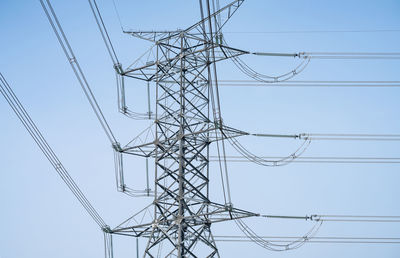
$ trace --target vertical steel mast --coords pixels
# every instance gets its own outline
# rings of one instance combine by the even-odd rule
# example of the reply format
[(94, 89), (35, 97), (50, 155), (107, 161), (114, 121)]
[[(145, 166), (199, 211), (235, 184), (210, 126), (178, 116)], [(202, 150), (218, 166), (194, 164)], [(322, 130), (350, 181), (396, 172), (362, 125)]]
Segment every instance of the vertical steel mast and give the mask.
[[(258, 215), (234, 208), (231, 203), (224, 152), (224, 129), (220, 111), (218, 91), (216, 62), (246, 53), (221, 44), (221, 28), (239, 7), (244, 0), (237, 0), (218, 10), (207, 0), (199, 0), (201, 20), (187, 29), (172, 31), (126, 31), (133, 36), (153, 42), (155, 46), (156, 59), (141, 66), (118, 72), (123, 77), (130, 77), (155, 83), (156, 89), (155, 138), (153, 142), (121, 148), (117, 152), (155, 158), (155, 178), (153, 212), (150, 222), (133, 225), (134, 217), (129, 219), (113, 230), (112, 233), (148, 238), (144, 257), (155, 257), (159, 255), (163, 257), (220, 257), (210, 229), (212, 223)], [(220, 160), (220, 169), (224, 192), (225, 204), (216, 204), (209, 199), (209, 145), (216, 142)]]

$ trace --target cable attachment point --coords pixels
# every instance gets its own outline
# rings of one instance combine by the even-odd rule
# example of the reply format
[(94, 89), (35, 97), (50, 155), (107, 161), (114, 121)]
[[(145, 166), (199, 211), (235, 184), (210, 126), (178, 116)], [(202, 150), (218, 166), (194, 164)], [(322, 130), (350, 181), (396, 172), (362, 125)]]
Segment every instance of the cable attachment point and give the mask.
[(312, 215), (308, 218), (312, 221), (317, 221), (317, 222), (321, 220), (320, 216), (318, 215)]
[(56, 170), (60, 170), (62, 168), (62, 164), (58, 162), (58, 164), (57, 162), (54, 166)]
[(112, 148), (117, 152), (121, 152), (119, 153), (123, 152), (123, 151), (119, 142), (115, 142), (112, 144)]
[(228, 211), (232, 211), (233, 209), (233, 204), (231, 203), (226, 203), (225, 206), (225, 210)]
[(76, 63), (76, 59), (73, 55), (73, 57), (68, 58), (68, 60), (71, 64)]
[(215, 119), (214, 122), (215, 128), (218, 129), (223, 129), (223, 125), (222, 118), (218, 118), (220, 119)]
[(220, 33), (217, 33), (216, 38), (216, 44), (219, 45), (223, 43), (223, 36), (222, 32), (218, 32)]
[(111, 226), (106, 225), (102, 227), (101, 230), (105, 233), (111, 234), (112, 232), (111, 228), (109, 227)]
[(307, 58), (308, 58), (308, 57), (305, 52), (301, 52), (297, 53), (295, 57), (301, 58), (305, 58), (303, 59)]
[(123, 74), (122, 64), (118, 63), (116, 63), (116, 65), (115, 63), (113, 67), (117, 73), (121, 75), (122, 74)]
[(309, 135), (305, 133), (302, 133), (298, 135), (298, 138), (301, 139), (308, 140), (309, 139)]

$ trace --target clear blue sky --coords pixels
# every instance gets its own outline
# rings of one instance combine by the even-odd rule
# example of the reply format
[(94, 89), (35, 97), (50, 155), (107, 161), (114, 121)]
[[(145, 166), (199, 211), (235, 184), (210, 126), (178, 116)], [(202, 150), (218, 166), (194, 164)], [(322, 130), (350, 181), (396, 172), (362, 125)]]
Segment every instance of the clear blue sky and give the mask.
[[(0, 69), (70, 173), (108, 224), (114, 226), (149, 203), (152, 199), (133, 199), (118, 193), (115, 188), (112, 150), (88, 104), (56, 39), (38, 1), (18, 1), (2, 0), (0, 4)], [(4, 100), (0, 97), (0, 163), (0, 195), (2, 230), (0, 238), (0, 258), (51, 257), (103, 257), (103, 234), (64, 185)], [(287, 215), (326, 214), (400, 215), (398, 201), (399, 164), (348, 165), (338, 164), (293, 164), (278, 168), (261, 167), (249, 163), (229, 164), (233, 203), (237, 207), (262, 213)], [(277, 133), (400, 133), (400, 88), (221, 88), (222, 114), (227, 125), (254, 132)], [(230, 32), (400, 29), (400, 1), (370, 1), (353, 0), (341, 1), (264, 1), (246, 0), (224, 30)], [(87, 2), (53, 0), (53, 5), (97, 98), (118, 138), (126, 143), (150, 123), (130, 120), (117, 113), (114, 72)], [(374, 33), (298, 33), (292, 34), (226, 33), (225, 37), (231, 46), (253, 51), (286, 52), (315, 51), (400, 52), (400, 32)], [(197, 1), (153, 1), (115, 0), (125, 29), (169, 29), (184, 28), (199, 19)], [(219, 243), (221, 257), (366, 257), (399, 257), (400, 245), (354, 245), (308, 244), (295, 251), (273, 253), (250, 243)], [(301, 80), (399, 80), (399, 60), (312, 60), (308, 68), (295, 79)], [(399, 143), (319, 141), (311, 144), (305, 156), (367, 156), (400, 157)], [(149, 47), (148, 43), (123, 35), (111, 0), (97, 0), (120, 59), (124, 66), (135, 60)], [(400, 226), (395, 224), (324, 223), (318, 236), (351, 236), (400, 237)], [(257, 219), (248, 221), (260, 235), (303, 235), (312, 224), (308, 222), (271, 221)], [(293, 151), (299, 143), (291, 140), (244, 139), (243, 143), (259, 155), (284, 155)], [(259, 72), (275, 74), (290, 70), (297, 64), (295, 59), (281, 60), (262, 57), (244, 59)], [(142, 103), (143, 83), (130, 81), (131, 106), (140, 111), (146, 111), (146, 104)], [(135, 243), (133, 239), (116, 238), (116, 257), (135, 257)], [(219, 66), (219, 79), (247, 79), (230, 62)], [(143, 176), (144, 160), (132, 159), (130, 165), (132, 183), (144, 189), (144, 183), (132, 179)], [(240, 234), (233, 223), (214, 226), (214, 235)], [(216, 201), (221, 201), (218, 174), (212, 174), (212, 187)]]

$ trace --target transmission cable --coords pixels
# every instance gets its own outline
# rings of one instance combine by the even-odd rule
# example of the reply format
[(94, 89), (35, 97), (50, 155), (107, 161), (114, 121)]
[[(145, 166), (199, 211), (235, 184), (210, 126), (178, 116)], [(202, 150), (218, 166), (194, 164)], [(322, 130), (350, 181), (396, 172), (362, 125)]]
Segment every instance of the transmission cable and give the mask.
[[(49, 0), (43, 1), (45, 0), (40, 0), (41, 3), (47, 17), (66, 56), (71, 65), (76, 77), (78, 80), (96, 116), (109, 140), (111, 143), (113, 148), (116, 152), (120, 152), (120, 145), (117, 141), (109, 125), (106, 120), (100, 107), (97, 102), (95, 97), (77, 60), (63, 30), (51, 5)], [(138, 196), (138, 193), (145, 193), (141, 190), (134, 190), (130, 188), (123, 185), (122, 192), (128, 195), (133, 196)], [(109, 41), (110, 47), (108, 47), (109, 53), (114, 62), (118, 62), (114, 49), (112, 46), (111, 41)], [(108, 34), (106, 31), (102, 33), (103, 38), (107, 46), (107, 42), (104, 35), (107, 35), (107, 39), (109, 40)], [(98, 23), (100, 31), (101, 27), (99, 21), (96, 16), (93, 8), (92, 10)], [(91, 7), (95, 6), (98, 13), (98, 9), (96, 4), (94, 0), (94, 5), (89, 1)], [(99, 18), (104, 29), (105, 30), (105, 27), (100, 15), (99, 13)], [(119, 162), (123, 160), (115, 159), (115, 162)], [(116, 159), (117, 155), (114, 155)], [(117, 183), (117, 187), (121, 187), (118, 185)], [(116, 175), (118, 178), (118, 173)], [(44, 4), (47, 3), (47, 6)], [(115, 59), (113, 59), (114, 55)]]
[(122, 32), (124, 32), (124, 30), (121, 18), (116, 4), (115, 0), (112, 0), (114, 8), (115, 11), (120, 25)]
[[(343, 157), (341, 156), (335, 157), (319, 156), (321, 157), (304, 156), (300, 156), (290, 162), (297, 163), (335, 163), (333, 164), (339, 163), (362, 164), (400, 164), (400, 157)], [(242, 156), (236, 156), (228, 155), (226, 157), (228, 162), (253, 162)], [(283, 159), (286, 157), (272, 156), (261, 156), (262, 159), (277, 160)], [(211, 163), (212, 162), (216, 161), (217, 156), (212, 156), (211, 154), (210, 159)]]
[[(97, 102), (95, 97), (77, 60), (69, 43), (62, 28), (52, 7), (49, 0), (40, 0), (41, 5), (60, 44), (72, 68), (75, 75), (78, 80), (81, 87), (102, 127), (105, 133), (112, 145), (116, 145), (117, 141), (109, 125), (106, 120), (100, 107)], [(44, 4), (47, 3), (47, 6)]]
[[(210, 86), (209, 85), (212, 106), (217, 140), (216, 139), (217, 148), (219, 159), (219, 165), (223, 191), (225, 205), (232, 205), (231, 197), (230, 188), (226, 158), (224, 136), (219, 139), (218, 135), (218, 131), (222, 131), (220, 132), (223, 133), (222, 128), (223, 124), (220, 105), (219, 90), (218, 83), (216, 65), (215, 50), (212, 46), (211, 51), (207, 52), (207, 61), (211, 61), (212, 65), (212, 69), (208, 64), (208, 79)], [(211, 17), (211, 13), (210, 0), (207, 0), (206, 3), (207, 13), (208, 17)], [(212, 21), (208, 18), (208, 29), (210, 34), (213, 35)], [(214, 45), (213, 36), (211, 36), (211, 45)], [(204, 34), (206, 36), (206, 28), (203, 24)], [(212, 73), (214, 76), (214, 81), (210, 79)], [(215, 30), (214, 33), (218, 33)], [(225, 180), (223, 179), (225, 174)]]
[(292, 135), (277, 134), (261, 133), (245, 133), (248, 135), (259, 137), (287, 138), (301, 139), (308, 140), (327, 140), (336, 141), (334, 140), (341, 141), (400, 141), (400, 134), (383, 134), (363, 133), (365, 134), (359, 133), (303, 133)]
[[(238, 56), (229, 48), (224, 48), (224, 53), (226, 53), (229, 58), (241, 72), (259, 82), (269, 83), (273, 83), (286, 81), (292, 78), (304, 70), (309, 63), (310, 59), (305, 53), (301, 56), (298, 54), (275, 53), (255, 52), (252, 53), (247, 51), (243, 51), (244, 53), (262, 56), (278, 56), (287, 57), (302, 58), (303, 60), (298, 66), (288, 72), (276, 76), (268, 75), (257, 72), (249, 66)], [(224, 44), (228, 46), (228, 45), (224, 38), (222, 40)]]
[(314, 59), (400, 59), (400, 52), (303, 52), (299, 54), (303, 55), (308, 56)]
[[(88, 0), (90, 7), (101, 35), (104, 43), (111, 59), (116, 73), (116, 77), (117, 89), (118, 100), (119, 112), (130, 118), (137, 120), (145, 120), (150, 119), (155, 117), (150, 114), (134, 112), (128, 109), (125, 104), (124, 85), (124, 70), (121, 63), (119, 61), (114, 47), (106, 27), (99, 8), (97, 4), (96, 0)], [(113, 4), (119, 20), (122, 29), (123, 31), (122, 23), (114, 0), (113, 0)]]
[(318, 221), (320, 220), (324, 221), (337, 222), (357, 222), (378, 223), (400, 223), (400, 216), (392, 216), (370, 215), (330, 215), (324, 214), (326, 215), (311, 215), (312, 220)]
[(400, 141), (400, 134), (352, 134), (346, 133), (348, 134), (342, 133), (344, 134), (334, 133), (306, 133), (307, 137), (309, 137), (313, 140), (328, 140), (349, 141)]
[(109, 227), (107, 225), (98, 213), (90, 203), (83, 193), (69, 174), (43, 136), (19, 100), (6, 80), (0, 72), (0, 90), (2, 94), (21, 122), (38, 146), (42, 152), (68, 187), (81, 204), (93, 219), (99, 226), (103, 230)]
[(363, 30), (298, 30), (276, 31), (225, 31), (224, 34), (309, 34), (330, 33), (385, 33), (400, 32), (400, 29), (367, 29)]
[[(386, 237), (341, 237), (335, 236), (331, 237), (325, 236), (318, 237), (314, 236), (307, 239), (307, 243), (332, 244), (400, 244), (400, 238), (392, 237), (394, 238)], [(259, 236), (264, 240), (275, 243), (289, 243), (293, 241), (293, 239), (301, 239), (301, 236)], [(253, 240), (246, 236), (213, 236), (217, 242), (253, 242)]]
[(104, 244), (105, 258), (113, 258), (113, 241), (112, 234), (110, 232), (106, 231), (103, 232), (104, 238)]
[(251, 152), (241, 144), (238, 140), (233, 137), (226, 137), (233, 148), (241, 154), (249, 161), (253, 162), (259, 165), (266, 166), (281, 166), (289, 164), (294, 160), (305, 152), (310, 145), (311, 141), (311, 138), (305, 137), (302, 138), (303, 142), (294, 152), (289, 155), (285, 157), (282, 157), (278, 159), (266, 159), (257, 155), (256, 155)]
[(326, 81), (319, 80), (313, 80), (315, 81), (307, 80), (291, 80), (283, 82), (262, 82), (251, 80), (241, 80), (237, 79), (235, 80), (232, 79), (228, 80), (219, 80), (219, 86), (242, 87), (345, 87), (375, 87), (388, 88), (392, 87), (395, 88), (400, 87), (400, 81), (381, 81), (375, 80), (365, 81), (341, 81), (325, 80)]
[(282, 53), (260, 52), (247, 52), (250, 54), (261, 56), (267, 56), (296, 57), (304, 59), (310, 59), (308, 58), (317, 59), (400, 59), (400, 52), (309, 52), (287, 53)]
[[(298, 158), (307, 150), (312, 140), (348, 141), (384, 141), (388, 142), (393, 141), (395, 142), (400, 141), (400, 134), (374, 134), (330, 133), (303, 133), (290, 135), (290, 134), (251, 133), (225, 127), (224, 126), (223, 135), (237, 152), (243, 156), (226, 156), (227, 161), (232, 161), (239, 162), (248, 161), (265, 166), (281, 166), (289, 164), (292, 162), (313, 163), (399, 163), (399, 160), (395, 158), (390, 160), (382, 158), (342, 158), (345, 160), (340, 160), (340, 157), (329, 157), (324, 160), (321, 158), (309, 157), (302, 161), (297, 161)], [(290, 138), (303, 140), (303, 143), (290, 155), (283, 157), (273, 157), (259, 156), (254, 154), (244, 147), (236, 137), (242, 135), (246, 135), (258, 137), (277, 138)], [(212, 155), (210, 161), (216, 161), (215, 157)]]
[[(233, 215), (235, 218), (235, 222), (238, 227), (246, 236), (249, 240), (264, 248), (268, 250), (275, 251), (286, 251), (296, 249), (304, 245), (308, 240), (316, 235), (321, 226), (323, 222), (322, 220), (318, 221), (312, 226), (310, 230), (301, 237), (297, 239), (291, 240), (284, 244), (280, 243), (275, 243), (258, 235), (241, 219)], [(286, 216), (278, 216), (276, 217), (286, 218)], [(300, 217), (292, 217), (298, 219), (303, 219)]]
[(121, 64), (120, 64), (114, 48), (106, 28), (102, 17), (97, 4), (95, 0), (88, 0), (91, 9), (94, 17), (98, 26), (100, 32), (103, 40), (106, 46), (106, 47), (114, 66), (114, 69), (119, 72), (122, 72)]

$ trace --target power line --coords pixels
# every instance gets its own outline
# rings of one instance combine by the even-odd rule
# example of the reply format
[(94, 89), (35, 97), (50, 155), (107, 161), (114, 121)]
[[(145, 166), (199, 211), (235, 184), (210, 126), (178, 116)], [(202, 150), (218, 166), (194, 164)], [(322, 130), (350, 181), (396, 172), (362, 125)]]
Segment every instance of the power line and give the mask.
[[(261, 236), (259, 237), (269, 242), (280, 243), (289, 243), (294, 240), (298, 240), (305, 239), (309, 243), (317, 243), (324, 244), (322, 243), (331, 244), (400, 244), (400, 238), (396, 237), (366, 237), (344, 236), (315, 236), (311, 237), (301, 236)], [(247, 236), (240, 236), (230, 235), (232, 236), (224, 235), (217, 235), (213, 237), (215, 237), (216, 241), (223, 242), (252, 242), (251, 238)]]
[(352, 88), (356, 87), (361, 88), (396, 88), (400, 87), (400, 84), (346, 84), (309, 84), (311, 83), (303, 84), (286, 84), (282, 83), (276, 84), (267, 83), (269, 84), (263, 83), (265, 84), (261, 83), (255, 84), (257, 83), (248, 84), (250, 83), (242, 84), (238, 83), (234, 84), (228, 84), (222, 83), (218, 86), (223, 86), (244, 87), (265, 87), (278, 88), (282, 88), (299, 87), (297, 88), (306, 87), (321, 87), (330, 88), (335, 87), (348, 88)]
[(245, 134), (257, 137), (276, 138), (290, 138), (308, 140), (306, 139), (313, 140), (329, 140), (334, 141), (332, 140), (343, 141), (400, 141), (400, 134), (376, 134), (366, 133), (362, 134), (352, 133), (303, 133), (292, 135), (275, 134), (259, 133), (247, 133)]
[[(349, 240), (343, 239), (321, 240), (317, 240), (316, 237), (310, 237), (312, 238), (307, 238), (303, 241), (308, 244), (308, 243), (315, 244), (375, 244), (400, 244), (400, 241), (393, 240), (389, 239), (388, 240), (380, 239), (375, 239), (367, 240), (359, 239)], [(269, 241), (267, 242), (272, 243), (281, 244), (285, 246), (288, 243), (293, 243), (294, 238), (291, 240), (280, 239), (280, 238), (274, 239), (276, 238), (260, 237), (265, 241)], [(216, 236), (215, 239), (218, 242), (253, 242), (255, 241), (250, 238), (244, 239), (229, 238), (220, 238)], [(302, 239), (302, 236), (297, 239)]]
[[(114, 149), (116, 160), (115, 162), (118, 162), (121, 155), (116, 154), (119, 150), (120, 146), (115, 137), (99, 105), (81, 68), (75, 56), (67, 38), (49, 0), (40, 0), (41, 5), (58, 40), (65, 54), (82, 89), (105, 133), (112, 145)], [(93, 3), (89, 0), (90, 7), (94, 15), (103, 39), (107, 47), (107, 49), (117, 72), (121, 69), (114, 49), (96, 3), (95, 0), (93, 0)], [(144, 191), (136, 191), (124, 185), (123, 180), (118, 180), (119, 173), (116, 173), (117, 183), (121, 182), (123, 186), (117, 185), (118, 189), (122, 188), (122, 192), (127, 194), (136, 196), (139, 193)], [(118, 165), (116, 168), (116, 172), (122, 167)]]
[[(336, 157), (320, 156), (321, 157), (304, 156), (300, 156), (291, 162), (296, 163), (332, 163), (355, 164), (400, 164), (400, 157), (339, 157), (341, 156)], [(227, 155), (227, 161), (232, 162), (251, 162), (242, 156), (237, 156)], [(264, 159), (279, 160), (285, 157), (277, 156), (261, 156), (260, 158)], [(215, 161), (216, 156), (210, 156), (210, 161)]]
[(124, 31), (124, 30), (121, 18), (115, 1), (116, 0), (112, 0), (114, 8), (115, 11), (120, 25), (122, 31)]
[(341, 133), (343, 134), (335, 133), (308, 133), (306, 137), (310, 137), (313, 140), (327, 140), (348, 141), (400, 141), (400, 134), (357, 134)]
[(42, 134), (21, 103), (6, 80), (0, 72), (0, 91), (23, 125), (48, 160), (65, 183), (71, 191), (88, 213), (94, 220), (98, 224), (100, 228), (104, 229), (108, 228), (107, 224), (104, 221), (88, 200), (72, 178), (50, 146), (45, 139)]
[[(116, 70), (121, 69), (119, 61), (112, 43), (107, 30), (100, 12), (96, 1), (94, 0), (88, 0), (91, 9), (94, 17), (97, 24), (102, 37), (103, 41), (105, 44), (108, 52)], [(114, 6), (115, 6), (115, 2), (113, 1), (114, 2)], [(122, 25), (121, 23), (121, 27), (122, 29)]]
[[(234, 221), (239, 228), (246, 236), (249, 240), (262, 247), (268, 250), (273, 251), (282, 251), (293, 250), (299, 248), (305, 244), (307, 240), (315, 236), (318, 232), (323, 222), (322, 220), (315, 220), (316, 223), (304, 234), (302, 238), (298, 239), (294, 239), (289, 241), (283, 245), (283, 244), (279, 243), (275, 243), (261, 237), (253, 230), (242, 220), (242, 219), (238, 218)], [(299, 220), (297, 219), (313, 220), (313, 216), (298, 217), (300, 216), (281, 216), (265, 215), (261, 215), (261, 217), (269, 218), (286, 219), (294, 219)]]
[(92, 108), (106, 135), (109, 140), (113, 145), (117, 143), (116, 139), (109, 125), (106, 120), (102, 111), (99, 105), (79, 64), (77, 60), (62, 28), (52, 7), (49, 1), (50, 0), (46, 0), (46, 5), (44, 0), (40, 0), (40, 2), (44, 11), (57, 38), (60, 45), (72, 68), (75, 75), (78, 80), (80, 85)]
[[(126, 105), (125, 98), (125, 90), (124, 77), (122, 76), (125, 72), (117, 56), (113, 45), (103, 19), (99, 8), (97, 4), (96, 0), (88, 0), (92, 13), (98, 26), (98, 28), (110, 57), (113, 64), (113, 67), (116, 73), (116, 77), (118, 97), (118, 107), (120, 112), (128, 117), (136, 120), (151, 119), (152, 115), (149, 108), (149, 113), (140, 113), (131, 111)], [(120, 16), (114, 0), (113, 0), (113, 4), (121, 26), (122, 31), (124, 31)], [(150, 99), (149, 92), (148, 90), (148, 99)]]
[[(303, 133), (291, 135), (258, 133), (250, 133), (238, 130), (227, 129), (223, 132), (224, 136), (235, 150), (242, 155), (240, 158), (225, 157), (226, 161), (241, 162), (248, 161), (264, 166), (274, 167), (287, 165), (297, 160), (307, 149), (313, 140), (346, 141), (382, 141), (389, 142), (393, 141), (395, 142), (400, 141), (400, 134), (362, 134), (314, 133), (313, 134), (307, 133)], [(242, 135), (249, 135), (258, 137), (277, 138), (290, 138), (302, 140), (302, 144), (293, 152), (289, 155), (282, 157), (268, 157), (256, 155), (246, 148), (236, 137)], [(396, 163), (400, 160), (363, 160), (358, 159), (348, 160), (338, 160), (340, 159), (333, 160), (310, 159), (302, 161), (300, 159), (297, 163), (375, 163)], [(212, 161), (216, 161), (215, 156), (209, 160)]]
[(238, 80), (219, 80), (219, 86), (240, 87), (303, 87), (328, 87), (326, 88), (335, 87), (344, 87), (342, 88), (351, 87), (367, 87), (391, 88), (395, 88), (400, 87), (400, 81), (389, 81), (365, 80), (361, 81), (353, 80), (290, 80), (283, 82), (275, 82), (263, 83), (258, 81), (250, 80)]
[(225, 31), (224, 34), (313, 34), (334, 33), (387, 33), (400, 32), (400, 29), (367, 29), (363, 30), (298, 30), (276, 31)]
[(400, 216), (392, 216), (384, 215), (386, 216), (376, 215), (311, 215), (312, 219), (317, 221), (322, 220), (322, 221), (333, 222), (355, 222), (374, 223), (400, 223)]
[(372, 222), (376, 221), (379, 222), (385, 221), (390, 222), (400, 222), (400, 215), (362, 215), (354, 214), (350, 215), (340, 214), (315, 214), (303, 216), (284, 215), (262, 214), (258, 216), (270, 219), (293, 219), (297, 220), (324, 221), (336, 221), (337, 218), (338, 221), (345, 220), (358, 222), (356, 221), (362, 221), (366, 220)]
[[(400, 240), (400, 238), (398, 237), (365, 237), (345, 236), (314, 236), (313, 239), (326, 239), (330, 240), (334, 239), (349, 240)], [(304, 237), (302, 236), (261, 236), (262, 238), (275, 239), (298, 239)], [(249, 238), (247, 236), (227, 235), (216, 235), (213, 237), (218, 238), (224, 238), (241, 239), (245, 239)]]
[(250, 54), (261, 56), (266, 56), (289, 57), (296, 57), (306, 59), (312, 58), (313, 59), (360, 59), (358, 60), (367, 59), (386, 59), (390, 60), (391, 59), (395, 60), (396, 59), (400, 59), (400, 52), (313, 52), (303, 51), (305, 52), (291, 53), (281, 53), (259, 52), (247, 52)]
[[(292, 80), (284, 82), (289, 84), (292, 83), (367, 83), (383, 83), (381, 84), (390, 83), (400, 83), (400, 81), (396, 80), (348, 80)], [(227, 80), (222, 79), (217, 81), (225, 83), (228, 82), (240, 82), (257, 83), (256, 81), (252, 80)], [(277, 82), (277, 84), (281, 84), (281, 82)]]
[(337, 56), (335, 55), (342, 56), (399, 56), (400, 54), (400, 52), (305, 52), (305, 53), (313, 56), (314, 55), (326, 55)]
[[(223, 52), (234, 64), (241, 72), (258, 82), (267, 83), (275, 83), (287, 81), (298, 75), (300, 73), (307, 67), (311, 59), (352, 59), (356, 60), (367, 59), (400, 59), (400, 52), (309, 52), (287, 53), (259, 52), (253, 52), (242, 50), (229, 48), (227, 42), (222, 38), (223, 45), (219, 46), (224, 50)], [(269, 75), (262, 73), (256, 71), (244, 62), (239, 56), (245, 54), (250, 54), (259, 56), (276, 57), (287, 57), (298, 58), (302, 60), (295, 68), (285, 73), (278, 75)]]
[[(154, 42), (157, 49), (156, 61), (147, 62), (144, 66), (130, 68), (125, 72), (118, 60), (109, 36), (95, 0), (88, 0), (117, 74), (117, 81), (122, 79), (122, 84), (118, 84), (118, 89), (123, 86), (123, 79), (127, 77), (156, 82), (157, 88), (156, 99), (155, 132), (156, 136), (150, 151), (138, 148), (146, 157), (155, 157), (154, 215), (150, 222), (138, 223), (132, 226), (127, 223), (124, 227), (111, 231), (103, 226), (106, 256), (112, 257), (112, 233), (137, 237), (143, 236), (149, 239), (144, 255), (154, 256), (155, 252), (161, 257), (162, 242), (172, 243), (172, 249), (164, 253), (184, 257), (193, 253), (191, 248), (201, 241), (210, 248), (210, 257), (218, 254), (210, 229), (210, 223), (233, 220), (248, 239), (269, 250), (282, 251), (298, 248), (314, 237), (323, 222), (400, 222), (400, 216), (315, 215), (304, 216), (262, 215), (234, 208), (231, 203), (224, 141), (228, 140), (236, 150), (249, 160), (262, 165), (286, 164), (299, 158), (307, 148), (312, 140), (400, 141), (400, 134), (306, 134), (290, 135), (261, 133), (257, 134), (227, 130), (222, 121), (216, 65), (217, 61), (231, 59), (240, 70), (252, 78), (263, 83), (276, 83), (289, 80), (303, 71), (312, 59), (400, 59), (400, 53), (328, 52), (275, 53), (259, 52), (250, 52), (230, 47), (222, 39), (221, 30), (226, 22), (239, 7), (244, 0), (237, 0), (220, 9), (218, 0), (205, 0), (206, 8), (200, 0), (201, 21), (184, 30), (178, 30), (170, 32), (128, 32), (133, 36)], [(42, 5), (57, 37), (90, 103), (104, 130), (117, 152), (116, 164), (117, 172), (121, 174), (120, 186), (124, 189), (122, 163), (122, 150), (116, 141), (101, 111), (83, 74), (53, 10), (48, 0), (49, 13), (42, 0)], [(266, 239), (257, 235), (242, 219), (256, 216), (271, 219), (311, 220), (315, 225), (300, 239)], [(239, 143), (236, 136), (249, 135), (260, 137), (289, 138), (299, 139), (303, 141), (299, 148), (288, 157), (281, 157), (278, 161), (254, 155)], [(301, 60), (300, 64), (288, 72), (278, 76), (271, 76), (256, 72), (238, 57), (245, 54), (252, 54), (262, 56), (294, 57)], [(209, 179), (208, 163), (209, 159), (209, 144), (215, 139), (217, 144), (218, 156), (213, 156), (219, 162), (225, 203), (219, 204), (210, 201), (208, 189)], [(312, 161), (398, 162), (387, 158), (368, 159), (359, 157), (345, 158), (337, 160), (332, 157), (310, 157), (301, 160)], [(380, 83), (331, 83), (324, 83), (329, 86), (339, 85), (343, 86), (350, 85), (377, 87)], [(114, 0), (114, 6), (123, 31), (121, 20)], [(325, 239), (331, 241), (351, 241), (347, 239)], [(390, 87), (399, 87), (400, 83), (392, 83)], [(210, 110), (213, 114), (214, 120), (210, 120)], [(296, 85), (288, 82), (280, 85)], [(365, 239), (358, 239), (354, 241), (368, 241)], [(145, 114), (135, 114), (138, 118)], [(210, 132), (215, 132), (215, 136), (210, 136)], [(148, 119), (152, 118), (149, 110)], [(211, 3), (214, 10), (211, 14)]]

